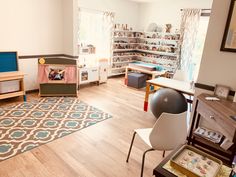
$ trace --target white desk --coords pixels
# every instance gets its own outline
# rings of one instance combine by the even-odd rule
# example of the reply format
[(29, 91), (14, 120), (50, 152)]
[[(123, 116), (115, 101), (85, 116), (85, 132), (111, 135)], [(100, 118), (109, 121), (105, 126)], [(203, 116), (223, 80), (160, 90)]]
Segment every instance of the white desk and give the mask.
[(194, 96), (194, 89), (192, 89), (190, 83), (188, 82), (176, 80), (163, 77), (160, 77), (155, 79), (149, 80), (146, 83), (146, 91), (144, 105), (144, 111), (146, 111), (148, 110), (148, 106), (149, 94), (153, 92), (154, 91), (150, 91), (150, 87), (152, 86), (156, 86), (166, 88), (170, 88), (178, 91), (185, 94), (192, 96)]

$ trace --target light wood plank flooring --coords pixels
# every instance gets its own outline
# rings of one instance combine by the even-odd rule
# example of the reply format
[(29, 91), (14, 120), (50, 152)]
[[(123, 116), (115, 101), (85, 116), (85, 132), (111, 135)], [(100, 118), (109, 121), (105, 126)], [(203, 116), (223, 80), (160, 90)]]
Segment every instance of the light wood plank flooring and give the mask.
[[(79, 99), (85, 102), (113, 115), (113, 118), (81, 130), (62, 138), (41, 146), (30, 151), (21, 154), (0, 163), (0, 176), (3, 177), (136, 177), (140, 175), (140, 171), (142, 154), (148, 147), (137, 137), (134, 144), (129, 163), (126, 163), (126, 158), (132, 135), (133, 129), (152, 126), (156, 120), (150, 112), (143, 112), (144, 90), (138, 90), (127, 87), (123, 85), (123, 78), (113, 78), (108, 80), (108, 84), (102, 84), (99, 86), (93, 85), (83, 86), (79, 91)], [(162, 159), (162, 152), (155, 151), (147, 154), (144, 175), (145, 177), (152, 176), (152, 171), (155, 167)], [(5, 100), (0, 102), (0, 106), (16, 102), (16, 99)], [(37, 98), (37, 94), (28, 94), (28, 100)]]

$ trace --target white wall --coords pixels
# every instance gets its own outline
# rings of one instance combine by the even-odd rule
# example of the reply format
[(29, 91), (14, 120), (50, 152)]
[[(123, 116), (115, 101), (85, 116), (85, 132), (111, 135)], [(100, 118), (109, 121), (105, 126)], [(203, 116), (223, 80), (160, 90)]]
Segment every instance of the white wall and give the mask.
[(115, 12), (115, 23), (126, 24), (128, 24), (135, 29), (139, 28), (138, 27), (139, 20), (138, 15), (140, 13), (139, 10), (139, 5), (138, 3), (126, 0), (78, 0), (78, 6), (81, 7), (97, 10), (104, 11), (108, 11)]
[(62, 18), (62, 7), (61, 0), (0, 0), (0, 20), (1, 24), (0, 31), (0, 40), (1, 38), (0, 47), (0, 51), (11, 50), (18, 51), (20, 55), (30, 55), (41, 54), (60, 53), (62, 50), (62, 38), (61, 38), (63, 31), (62, 26), (63, 26), (61, 18)]
[(231, 87), (232, 90), (236, 90), (236, 76), (235, 72), (236, 64), (236, 53), (224, 52), (220, 51), (221, 42), (222, 40), (226, 22), (228, 14), (230, 2), (232, 0), (214, 0), (213, 4), (212, 11), (207, 34), (205, 44), (203, 55), (200, 68), (198, 80), (197, 82), (214, 86), (216, 84), (223, 84)]
[[(55, 54), (62, 53), (63, 47), (63, 39), (62, 37), (63, 33), (62, 8), (62, 4), (61, 0), (0, 0), (0, 20), (1, 24), (0, 31), (0, 51), (18, 51), (18, 55), (28, 55), (51, 54)], [(38, 88), (37, 83), (37, 59), (24, 59), (19, 61), (19, 66), (20, 70), (26, 73), (25, 84), (26, 90), (30, 90)]]
[(173, 25), (173, 30), (178, 29), (179, 29), (181, 17), (181, 13), (180, 9), (187, 8), (211, 8), (212, 2), (214, 0), (174, 0), (176, 1), (170, 0), (156, 0), (155, 2), (143, 3), (140, 4), (139, 9), (140, 13), (139, 14), (139, 30), (145, 30), (150, 23), (155, 23), (160, 26), (164, 27), (164, 25), (169, 23)]
[(77, 50), (77, 45), (78, 19), (78, 13), (77, 0), (62, 0), (63, 10), (63, 52), (64, 54), (73, 55), (78, 55)]

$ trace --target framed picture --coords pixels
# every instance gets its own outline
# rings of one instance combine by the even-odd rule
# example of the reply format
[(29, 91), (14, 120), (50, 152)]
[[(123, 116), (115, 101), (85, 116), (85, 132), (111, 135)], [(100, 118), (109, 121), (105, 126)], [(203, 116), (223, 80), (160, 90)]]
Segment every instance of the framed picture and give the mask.
[(230, 8), (229, 11), (227, 20), (224, 34), (221, 46), (221, 51), (236, 52), (236, 0), (231, 0)]
[(230, 89), (228, 86), (220, 85), (216, 84), (218, 85), (215, 86), (214, 95), (218, 97), (227, 99), (228, 95), (229, 95)]

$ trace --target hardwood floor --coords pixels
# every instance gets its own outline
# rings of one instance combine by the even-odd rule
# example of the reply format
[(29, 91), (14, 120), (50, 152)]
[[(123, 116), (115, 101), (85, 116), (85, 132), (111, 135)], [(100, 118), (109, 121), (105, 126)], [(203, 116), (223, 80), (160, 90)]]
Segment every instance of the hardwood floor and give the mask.
[[(147, 127), (151, 127), (156, 120), (150, 112), (143, 112), (144, 90), (138, 90), (127, 87), (123, 85), (123, 79), (119, 78), (108, 79), (108, 83), (97, 86), (94, 85), (84, 86), (79, 90), (79, 99), (85, 102), (113, 115), (112, 119), (107, 120), (46, 144), (27, 152), (23, 153), (0, 163), (0, 176), (3, 177), (112, 177), (135, 177), (140, 176), (140, 171), (142, 154), (148, 147), (137, 136), (135, 140), (129, 163), (126, 163), (127, 154), (132, 136), (133, 129)], [(152, 171), (162, 159), (162, 152), (155, 151), (148, 154), (147, 153), (144, 174), (145, 177), (152, 176)], [(0, 102), (0, 106), (11, 103), (16, 101), (16, 99), (5, 100)], [(37, 94), (28, 94), (28, 100), (37, 98)]]

